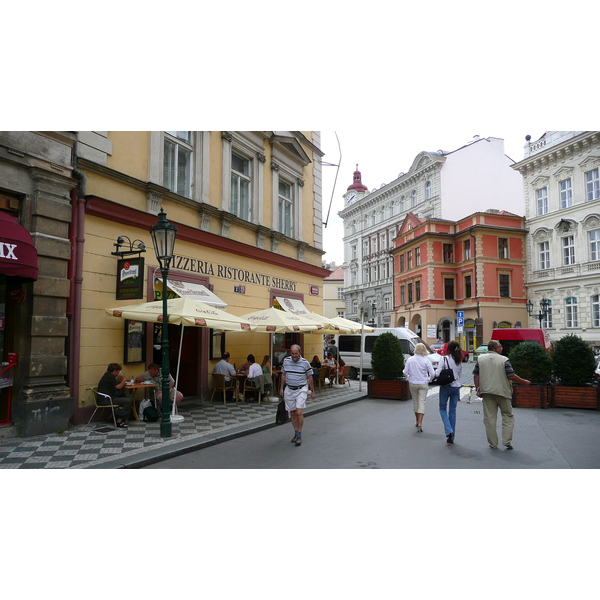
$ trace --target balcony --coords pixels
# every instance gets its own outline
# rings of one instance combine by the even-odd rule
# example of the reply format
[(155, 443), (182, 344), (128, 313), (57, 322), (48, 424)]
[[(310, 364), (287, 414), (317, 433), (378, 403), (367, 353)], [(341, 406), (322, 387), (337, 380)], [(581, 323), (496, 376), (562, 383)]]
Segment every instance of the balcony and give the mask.
[(596, 262), (581, 263), (565, 266), (534, 271), (529, 275), (529, 282), (540, 281), (564, 280), (588, 276), (592, 274), (596, 275), (600, 268), (600, 261), (594, 261)]

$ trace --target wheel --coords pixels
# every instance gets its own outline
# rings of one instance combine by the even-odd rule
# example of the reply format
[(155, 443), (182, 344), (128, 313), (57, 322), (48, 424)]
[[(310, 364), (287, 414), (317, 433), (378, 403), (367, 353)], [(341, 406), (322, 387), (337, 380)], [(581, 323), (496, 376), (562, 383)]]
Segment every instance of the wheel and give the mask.
[(353, 367), (351, 367), (350, 370), (349, 374), (349, 378), (352, 380), (357, 380), (358, 378), (358, 374), (357, 370)]

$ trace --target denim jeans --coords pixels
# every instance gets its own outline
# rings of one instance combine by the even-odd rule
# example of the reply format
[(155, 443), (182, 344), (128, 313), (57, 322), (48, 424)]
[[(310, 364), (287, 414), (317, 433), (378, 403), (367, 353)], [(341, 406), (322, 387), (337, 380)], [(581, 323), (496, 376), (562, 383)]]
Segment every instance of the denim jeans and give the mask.
[(449, 385), (440, 387), (439, 396), (439, 410), (444, 425), (445, 435), (454, 434), (456, 433), (456, 409), (460, 396), (460, 388)]

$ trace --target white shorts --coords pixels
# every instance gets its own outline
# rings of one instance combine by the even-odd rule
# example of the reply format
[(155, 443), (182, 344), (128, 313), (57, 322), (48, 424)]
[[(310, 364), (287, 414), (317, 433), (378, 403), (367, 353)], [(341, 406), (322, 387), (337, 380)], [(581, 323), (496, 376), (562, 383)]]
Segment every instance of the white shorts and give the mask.
[(306, 405), (306, 401), (308, 392), (308, 385), (304, 385), (303, 387), (299, 389), (293, 390), (286, 386), (284, 392), (284, 398), (287, 411), (291, 412), (297, 409), (304, 409)]

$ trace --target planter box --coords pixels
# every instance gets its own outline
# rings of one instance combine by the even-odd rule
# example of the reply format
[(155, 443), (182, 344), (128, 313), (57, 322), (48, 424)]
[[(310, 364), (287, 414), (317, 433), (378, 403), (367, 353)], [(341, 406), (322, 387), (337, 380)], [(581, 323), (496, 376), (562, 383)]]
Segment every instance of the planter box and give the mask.
[(368, 379), (367, 384), (368, 396), (371, 398), (375, 398), (399, 400), (407, 400), (411, 399), (408, 381), (406, 380), (394, 380)]
[(551, 385), (538, 385), (534, 384), (529, 386), (523, 385), (513, 385), (512, 404), (513, 407), (526, 408), (549, 408), (551, 404)]
[(600, 388), (593, 386), (576, 386), (554, 385), (552, 389), (551, 406), (556, 407), (600, 410), (600, 398), (599, 394)]

